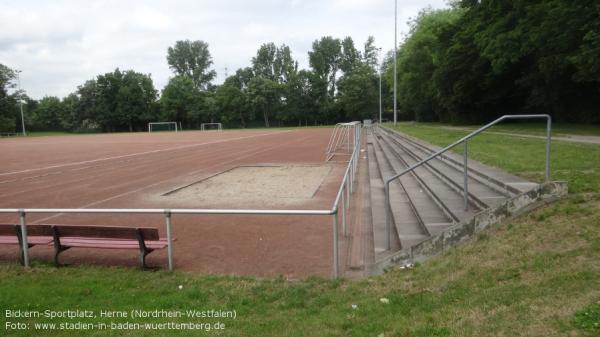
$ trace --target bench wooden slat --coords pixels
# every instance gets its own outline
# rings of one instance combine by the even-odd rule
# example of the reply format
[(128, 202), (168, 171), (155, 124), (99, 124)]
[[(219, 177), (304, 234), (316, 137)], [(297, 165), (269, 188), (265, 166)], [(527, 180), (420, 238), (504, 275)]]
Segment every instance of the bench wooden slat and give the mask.
[(18, 225), (14, 224), (0, 223), (0, 236), (16, 236), (16, 226)]
[[(27, 233), (28, 237), (38, 236), (42, 236), (51, 237), (53, 234), (51, 225), (46, 225), (30, 224), (26, 226), (27, 228)], [(0, 235), (4, 236), (5, 235), (11, 236), (16, 235), (16, 230), (20, 230), (20, 225), (16, 224), (0, 223)]]
[[(44, 236), (36, 236), (34, 237), (28, 237), (28, 244), (31, 245), (43, 245), (52, 244), (53, 239), (52, 237)], [(14, 245), (20, 244), (18, 239), (15, 234), (15, 236), (0, 236), (0, 244), (16, 244)]]
[(4, 235), (0, 236), (0, 244), (19, 244), (18, 238), (15, 236), (2, 236)]
[(145, 240), (159, 240), (158, 230), (156, 228), (148, 227), (140, 227), (136, 228), (130, 227), (87, 226), (71, 225), (54, 225), (60, 236), (61, 237), (74, 237), (78, 236), (87, 237), (109, 238), (122, 239), (137, 239), (137, 228), (141, 231)]
[[(119, 241), (101, 240), (92, 240), (78, 239), (74, 240), (72, 239), (61, 238), (61, 244), (63, 247), (80, 248), (102, 248), (111, 249), (109, 248), (118, 249), (139, 249), (139, 243), (136, 241), (125, 241), (117, 242)], [(147, 249), (160, 249), (164, 248), (168, 245), (166, 241), (146, 241), (145, 244)]]

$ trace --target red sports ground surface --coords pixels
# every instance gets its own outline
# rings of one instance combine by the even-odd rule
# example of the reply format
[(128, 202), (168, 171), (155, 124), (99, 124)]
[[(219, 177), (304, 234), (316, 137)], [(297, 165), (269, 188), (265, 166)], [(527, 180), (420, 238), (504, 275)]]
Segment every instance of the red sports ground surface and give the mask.
[[(311, 129), (198, 132), (83, 135), (0, 139), (0, 208), (177, 208), (172, 204), (162, 202), (161, 195), (174, 189), (241, 166), (272, 164), (290, 164), (329, 165), (333, 168), (311, 198), (288, 209), (327, 209), (331, 207), (341, 180), (346, 163), (325, 163), (325, 152), (332, 129)], [(331, 251), (332, 243), (331, 216), (283, 216), (173, 215), (173, 225), (175, 269), (196, 272), (264, 276), (282, 275), (293, 278), (315, 275), (327, 277), (331, 274)], [(73, 224), (142, 227), (157, 227), (163, 237), (166, 233), (162, 215), (28, 214), (27, 223)], [(61, 253), (61, 262), (71, 265), (88, 264), (137, 267), (137, 250), (74, 249)], [(32, 261), (52, 261), (52, 247), (36, 246), (29, 250)], [(166, 268), (166, 250), (154, 252), (148, 256), (148, 265)], [(17, 261), (17, 251), (15, 246), (0, 246), (0, 262)], [(0, 214), (0, 222), (18, 222), (17, 214)], [(219, 208), (245, 208), (234, 203)], [(199, 203), (193, 208), (213, 208)], [(260, 209), (281, 208), (266, 204)]]

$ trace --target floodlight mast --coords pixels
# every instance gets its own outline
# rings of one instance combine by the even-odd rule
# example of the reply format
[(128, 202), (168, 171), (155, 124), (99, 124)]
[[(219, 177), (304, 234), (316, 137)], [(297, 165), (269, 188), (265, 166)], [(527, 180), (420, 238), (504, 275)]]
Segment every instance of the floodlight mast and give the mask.
[(395, 9), (394, 42), (394, 100), (393, 104), (394, 116), (394, 125), (396, 125), (397, 121), (397, 0), (395, 0)]
[(21, 117), (22, 131), (22, 135), (26, 137), (26, 132), (24, 118), (23, 105), (23, 101), (21, 93), (20, 76), (20, 72), (21, 74), (22, 70), (16, 70), (15, 72), (17, 76), (18, 88), (19, 97), (20, 111)]
[[(383, 69), (382, 65), (383, 64), (379, 65), (379, 123), (383, 122), (382, 121), (382, 67)], [(382, 48), (378, 48), (379, 53), (381, 52)], [(379, 59), (378, 62), (379, 64)]]

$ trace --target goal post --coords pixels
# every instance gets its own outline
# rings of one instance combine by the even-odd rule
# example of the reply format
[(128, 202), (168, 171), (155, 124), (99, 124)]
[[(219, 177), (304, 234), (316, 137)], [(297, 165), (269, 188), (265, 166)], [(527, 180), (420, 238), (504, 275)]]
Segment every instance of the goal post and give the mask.
[(222, 131), (222, 123), (202, 123), (201, 126), (201, 131)]
[(148, 131), (149, 133), (153, 132), (162, 131), (173, 131), (177, 132), (180, 131), (180, 127), (177, 122), (151, 122), (149, 123), (148, 124)]

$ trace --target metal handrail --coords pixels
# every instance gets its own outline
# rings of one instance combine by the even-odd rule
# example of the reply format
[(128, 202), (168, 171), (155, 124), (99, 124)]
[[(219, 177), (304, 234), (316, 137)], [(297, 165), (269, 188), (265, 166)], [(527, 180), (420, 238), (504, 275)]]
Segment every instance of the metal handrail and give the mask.
[(386, 221), (386, 246), (389, 251), (391, 244), (391, 214), (392, 214), (389, 189), (390, 183), (405, 174), (425, 164), (431, 160), (441, 155), (461, 143), (464, 143), (463, 158), (464, 175), (463, 184), (463, 195), (465, 210), (468, 210), (468, 146), (468, 141), (475, 136), (489, 128), (507, 119), (533, 119), (542, 118), (547, 120), (546, 131), (546, 150), (545, 173), (545, 181), (550, 181), (550, 156), (551, 134), (551, 116), (547, 114), (530, 114), (528, 115), (505, 115), (487, 124), (434, 153), (417, 163), (407, 168), (403, 171), (386, 179), (384, 186), (385, 191)]
[(343, 233), (346, 234), (346, 213), (348, 208), (358, 165), (360, 150), (361, 131), (358, 126), (356, 133), (357, 142), (347, 166), (337, 193), (331, 208), (322, 210), (309, 209), (305, 210), (299, 209), (273, 209), (269, 210), (253, 209), (148, 209), (139, 208), (123, 209), (99, 208), (0, 208), (0, 213), (19, 213), (22, 238), (23, 263), (27, 268), (29, 264), (26, 219), (26, 213), (42, 213), (113, 214), (164, 214), (168, 245), (168, 269), (173, 271), (173, 261), (171, 227), (172, 227), (171, 215), (176, 214), (240, 215), (299, 215), (332, 216), (333, 252), (332, 270), (333, 278), (337, 278), (339, 274), (338, 241), (338, 222), (339, 202), (342, 201), (342, 223)]

